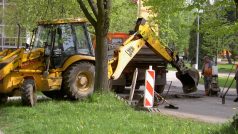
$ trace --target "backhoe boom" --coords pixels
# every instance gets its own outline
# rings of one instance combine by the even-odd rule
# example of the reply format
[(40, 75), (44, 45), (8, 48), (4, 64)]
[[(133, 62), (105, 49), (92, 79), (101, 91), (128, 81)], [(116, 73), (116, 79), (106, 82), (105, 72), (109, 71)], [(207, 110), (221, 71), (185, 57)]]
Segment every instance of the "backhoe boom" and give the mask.
[[(192, 68), (190, 69), (186, 67), (183, 61), (179, 59), (177, 55), (168, 48), (161, 44), (159, 38), (155, 36), (155, 34), (145, 20), (141, 18), (140, 17), (137, 21), (137, 26), (136, 24), (135, 30), (136, 32), (123, 43), (118, 49), (114, 51), (114, 57), (110, 60), (109, 61), (109, 71), (108, 75), (109, 79), (114, 79), (112, 80), (118, 79), (122, 72), (126, 66), (140, 50), (144, 45), (147, 45), (154, 52), (158, 55), (160, 55), (169, 63), (174, 67), (176, 68), (178, 72), (176, 74), (177, 78), (182, 82), (184, 92), (187, 93), (193, 92), (197, 90), (196, 86), (197, 86), (199, 79), (199, 75), (198, 71)], [(138, 39), (134, 39), (138, 37), (140, 37)]]

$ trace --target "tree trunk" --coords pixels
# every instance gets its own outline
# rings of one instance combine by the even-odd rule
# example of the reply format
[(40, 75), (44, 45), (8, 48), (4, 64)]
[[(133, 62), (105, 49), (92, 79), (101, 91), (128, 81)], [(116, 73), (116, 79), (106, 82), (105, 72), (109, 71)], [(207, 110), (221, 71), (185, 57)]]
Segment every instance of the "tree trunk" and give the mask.
[(107, 54), (108, 50), (107, 51), (108, 46), (106, 42), (107, 42), (106, 38), (106, 34), (104, 34), (104, 29), (101, 29), (101, 31), (100, 28), (96, 30), (96, 50), (95, 48), (96, 66), (95, 83), (95, 90), (109, 91), (108, 80), (108, 58)]
[(95, 84), (95, 89), (98, 90), (98, 89), (102, 91), (111, 91), (109, 90), (108, 73), (108, 46), (106, 38), (109, 28), (109, 23), (110, 21), (109, 16), (110, 6), (111, 1), (109, 0), (98, 0), (97, 3), (98, 10), (97, 21), (95, 26), (96, 36), (96, 50), (95, 48), (96, 56), (95, 54), (96, 60), (96, 65)]
[(236, 11), (235, 13), (236, 15), (236, 21), (238, 18), (238, 0), (234, 0), (236, 8), (235, 12)]

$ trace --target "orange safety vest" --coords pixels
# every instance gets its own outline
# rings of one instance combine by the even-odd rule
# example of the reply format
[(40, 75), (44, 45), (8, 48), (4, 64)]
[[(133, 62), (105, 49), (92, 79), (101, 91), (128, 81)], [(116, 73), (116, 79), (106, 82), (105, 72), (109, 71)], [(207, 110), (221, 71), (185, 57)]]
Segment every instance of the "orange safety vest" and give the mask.
[(212, 76), (212, 67), (211, 63), (206, 63), (205, 65), (204, 63), (203, 74), (205, 76)]

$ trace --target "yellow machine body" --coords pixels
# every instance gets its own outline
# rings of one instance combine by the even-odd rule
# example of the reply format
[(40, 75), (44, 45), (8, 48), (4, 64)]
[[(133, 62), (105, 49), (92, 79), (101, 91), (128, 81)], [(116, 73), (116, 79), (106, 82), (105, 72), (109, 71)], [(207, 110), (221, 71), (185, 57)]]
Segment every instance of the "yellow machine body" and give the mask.
[[(46, 76), (42, 75), (46, 69), (46, 58), (44, 54), (44, 48), (33, 48), (29, 50), (25, 50), (24, 48), (20, 48), (15, 50), (7, 49), (0, 52), (0, 94), (5, 94), (14, 95), (14, 91), (20, 88), (25, 78), (30, 78), (34, 79), (36, 88), (39, 91), (43, 91), (60, 90), (62, 85), (62, 74), (68, 67), (77, 62), (82, 61), (88, 61), (94, 63), (95, 61), (95, 57), (91, 56), (76, 54), (69, 57), (64, 63), (61, 67), (48, 70), (49, 74)], [(87, 19), (77, 18), (72, 19), (59, 19), (51, 21), (41, 21), (37, 23), (40, 25), (51, 26), (55, 25), (64, 24), (82, 24), (87, 23)]]
[(31, 77), (35, 80), (36, 88), (39, 92), (40, 91), (59, 90), (61, 88), (62, 80), (62, 72), (66, 70), (69, 66), (76, 62), (83, 60), (84, 61), (90, 61), (94, 62), (95, 58), (91, 56), (77, 55), (71, 56), (64, 64), (62, 68), (60, 68), (49, 70), (49, 74), (46, 78), (42, 75), (45, 68), (44, 53), (44, 49), (34, 49), (31, 51), (26, 52), (24, 49), (19, 49), (12, 52), (10, 56), (1, 58), (0, 61), (4, 61), (5, 62), (0, 62), (0, 66), (4, 64), (7, 64), (2, 68), (0, 70), (0, 93), (10, 93), (15, 89), (19, 89), (20, 86), (23, 81), (25, 77)]

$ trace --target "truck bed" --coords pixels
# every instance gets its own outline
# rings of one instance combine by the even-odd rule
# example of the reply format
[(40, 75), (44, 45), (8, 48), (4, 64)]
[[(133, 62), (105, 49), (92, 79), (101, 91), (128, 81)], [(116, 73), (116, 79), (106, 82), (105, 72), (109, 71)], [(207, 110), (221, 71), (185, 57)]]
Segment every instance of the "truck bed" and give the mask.
[(152, 63), (165, 62), (165, 61), (160, 55), (156, 55), (151, 49), (146, 46), (144, 46), (132, 60), (131, 62), (138, 63)]
[[(139, 63), (152, 64), (160, 64), (164, 65), (165, 62), (166, 64), (166, 62), (160, 55), (156, 55), (151, 49), (146, 46), (144, 46), (135, 56), (130, 62), (130, 63), (141, 64)], [(114, 51), (117, 48), (115, 47), (111, 47), (108, 53), (109, 59), (112, 58)]]

